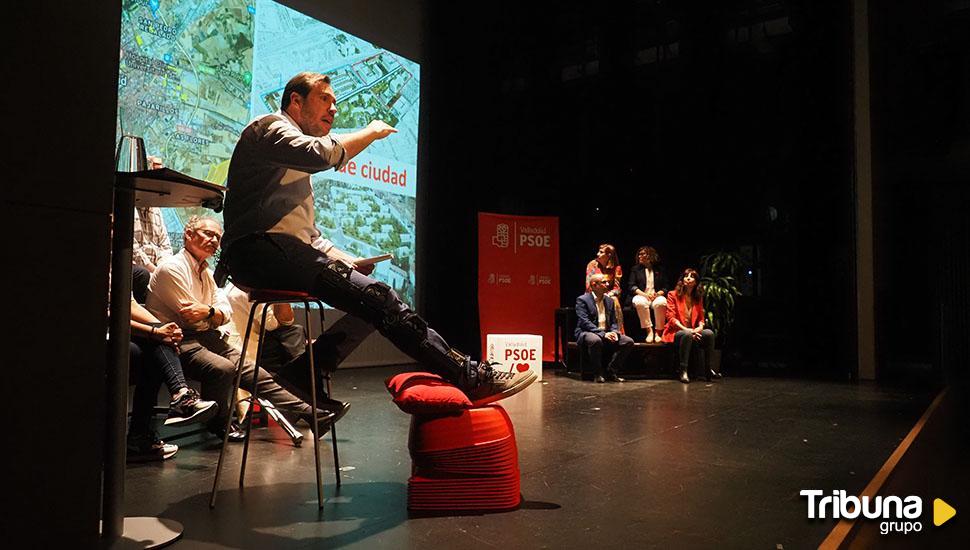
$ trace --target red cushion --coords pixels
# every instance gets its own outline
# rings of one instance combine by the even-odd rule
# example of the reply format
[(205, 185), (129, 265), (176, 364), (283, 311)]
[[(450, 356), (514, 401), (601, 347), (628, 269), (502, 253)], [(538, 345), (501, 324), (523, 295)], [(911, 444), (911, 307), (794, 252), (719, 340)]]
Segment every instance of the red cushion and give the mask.
[(472, 407), (472, 403), (462, 391), (452, 384), (437, 375), (425, 372), (407, 372), (388, 378), (385, 382), (395, 404), (404, 412), (408, 414), (445, 414), (463, 411)]

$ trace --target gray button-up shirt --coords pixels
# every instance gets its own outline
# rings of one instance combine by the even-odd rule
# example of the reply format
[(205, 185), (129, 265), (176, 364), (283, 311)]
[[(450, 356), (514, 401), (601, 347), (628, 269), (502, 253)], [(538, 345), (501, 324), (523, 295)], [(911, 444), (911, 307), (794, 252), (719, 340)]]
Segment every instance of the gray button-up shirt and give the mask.
[(229, 165), (224, 216), (225, 228), (222, 244), (224, 248), (241, 237), (255, 233), (281, 233), (293, 236), (308, 244), (319, 241), (321, 235), (314, 222), (314, 203), (310, 175), (333, 167), (340, 168), (347, 161), (344, 146), (332, 136), (315, 137), (304, 134), (297, 124), (285, 112), (279, 111), (256, 118), (244, 129), (235, 148)]

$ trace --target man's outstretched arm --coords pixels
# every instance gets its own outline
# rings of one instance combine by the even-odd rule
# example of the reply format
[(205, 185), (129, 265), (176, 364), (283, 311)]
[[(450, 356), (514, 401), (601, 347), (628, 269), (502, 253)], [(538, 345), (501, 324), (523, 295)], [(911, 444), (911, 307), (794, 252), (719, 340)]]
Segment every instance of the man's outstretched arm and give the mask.
[(334, 135), (334, 139), (338, 140), (344, 147), (346, 154), (345, 161), (355, 156), (376, 140), (384, 138), (398, 131), (394, 128), (381, 120), (374, 120), (368, 124), (365, 128), (351, 133)]

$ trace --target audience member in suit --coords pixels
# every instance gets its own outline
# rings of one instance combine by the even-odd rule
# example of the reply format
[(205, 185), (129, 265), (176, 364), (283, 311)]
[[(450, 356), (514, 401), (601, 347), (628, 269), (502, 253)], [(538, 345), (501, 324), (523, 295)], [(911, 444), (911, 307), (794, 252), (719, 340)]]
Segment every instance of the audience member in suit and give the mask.
[[(640, 325), (646, 332), (645, 343), (661, 342), (666, 320), (666, 313), (667, 301), (665, 297), (666, 282), (662, 272), (655, 268), (659, 262), (659, 256), (654, 248), (647, 246), (641, 246), (638, 250), (636, 256), (636, 264), (631, 268), (629, 276), (627, 299), (636, 310), (640, 321)], [(651, 311), (654, 317), (651, 321)]]
[[(607, 294), (610, 283), (607, 276), (603, 274), (594, 274), (589, 281), (590, 291), (578, 297), (576, 303), (577, 326), (575, 330), (575, 336), (581, 353), (585, 351), (588, 355), (592, 369), (595, 374), (595, 381), (601, 383), (607, 380), (618, 382), (625, 381), (617, 375), (617, 367), (623, 364), (628, 354), (632, 351), (634, 342), (630, 337), (620, 334), (617, 322), (617, 308), (614, 301)], [(612, 357), (604, 370), (604, 356), (612, 353)]]
[(713, 369), (714, 333), (703, 326), (705, 317), (703, 302), (703, 293), (696, 270), (687, 267), (678, 280), (675, 290), (669, 292), (667, 302), (667, 322), (664, 330), (663, 341), (672, 342), (677, 346), (680, 369), (680, 382), (689, 383), (688, 369), (690, 353), (694, 345), (699, 345), (703, 356), (704, 372), (708, 381), (722, 376)]
[(587, 294), (591, 291), (590, 283), (592, 275), (601, 274), (606, 275), (608, 285), (606, 295), (610, 297), (616, 306), (619, 334), (625, 334), (623, 317), (619, 299), (622, 291), (621, 280), (623, 276), (622, 268), (620, 267), (615, 247), (608, 243), (604, 243), (599, 246), (596, 257), (587, 264), (585, 280)]

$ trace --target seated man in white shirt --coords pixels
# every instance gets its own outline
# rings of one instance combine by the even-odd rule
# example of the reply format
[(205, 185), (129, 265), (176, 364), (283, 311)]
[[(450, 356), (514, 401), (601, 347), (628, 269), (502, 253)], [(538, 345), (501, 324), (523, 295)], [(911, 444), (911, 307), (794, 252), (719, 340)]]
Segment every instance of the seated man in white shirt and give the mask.
[[(184, 332), (179, 355), (185, 375), (202, 381), (202, 398), (220, 403), (220, 415), (208, 424), (210, 431), (223, 438), (230, 408), (230, 398), (239, 352), (228, 343), (218, 329), (231, 320), (232, 310), (226, 299), (217, 297), (217, 288), (207, 261), (218, 249), (223, 230), (215, 219), (193, 216), (186, 224), (184, 231), (184, 248), (178, 253), (162, 261), (152, 274), (146, 307), (162, 322), (176, 322)], [(319, 426), (312, 426), (312, 411), (308, 394), (295, 385), (288, 384), (289, 391), (278, 384), (268, 372), (260, 369), (259, 394), (289, 416), (306, 420), (321, 438), (330, 425), (344, 415), (349, 406), (332, 400), (317, 399), (321, 409)], [(247, 360), (243, 365), (242, 386), (251, 392), (253, 364)], [(237, 429), (230, 433), (230, 440), (237, 441), (244, 437)]]

